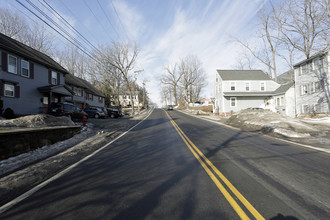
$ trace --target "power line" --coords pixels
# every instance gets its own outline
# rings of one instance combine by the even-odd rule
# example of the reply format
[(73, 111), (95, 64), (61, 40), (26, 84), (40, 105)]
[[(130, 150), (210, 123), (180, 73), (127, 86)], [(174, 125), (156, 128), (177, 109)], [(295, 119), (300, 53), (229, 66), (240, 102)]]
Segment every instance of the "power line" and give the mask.
[(79, 41), (74, 37), (67, 31), (56, 22), (44, 12), (37, 6), (30, 1), (31, 0), (26, 0), (28, 3), (42, 15), (45, 17), (58, 28), (70, 38), (86, 50), (88, 49)]
[(126, 29), (125, 29), (123, 24), (122, 23), (120, 18), (114, 5), (112, 0), (110, 0), (112, 6), (114, 10), (116, 15), (118, 18), (119, 22), (122, 27), (122, 29), (123, 29), (126, 36), (128, 40), (130, 40), (126, 31)]
[(86, 2), (85, 0), (83, 0), (83, 1), (93, 15), (98, 22), (105, 32), (109, 37), (111, 40), (111, 37), (108, 33), (106, 29), (102, 24), (95, 14), (94, 13)]
[(93, 57), (92, 56), (73, 41), (66, 36), (64, 35), (59, 31), (51, 25), (46, 21), (43, 19), (29, 8), (21, 2), (18, 0), (15, 1), (17, 2), (27, 10), (35, 16), (40, 20), (43, 22), (52, 29), (63, 37), (72, 44), (74, 45), (85, 54), (96, 62), (100, 62), (97, 60)]
[(108, 16), (105, 12), (99, 1), (100, 0), (97, 0), (98, 4), (106, 17), (109, 23), (112, 27), (116, 33), (118, 38), (120, 37), (118, 33), (110, 20)]
[[(79, 36), (85, 40), (85, 42), (86, 42), (97, 51), (99, 50), (86, 38), (76, 29), (62, 16), (49, 4), (44, 0), (42, 1), (45, 2), (49, 8), (54, 12), (51, 13), (55, 12), (57, 16), (58, 15), (65, 23), (64, 24), (68, 27), (74, 30)], [(47, 7), (44, 6), (42, 2), (40, 2), (40, 0), (39, 1), (45, 8), (46, 8), (50, 11)]]

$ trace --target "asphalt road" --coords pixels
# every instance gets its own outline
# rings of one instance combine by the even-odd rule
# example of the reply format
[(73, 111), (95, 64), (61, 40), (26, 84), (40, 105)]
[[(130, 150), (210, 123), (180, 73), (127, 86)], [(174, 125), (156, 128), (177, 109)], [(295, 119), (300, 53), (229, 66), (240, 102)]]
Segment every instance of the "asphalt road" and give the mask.
[(286, 219), (330, 219), (330, 165), (329, 154), (265, 137), (257, 133), (239, 131), (183, 114), (177, 111), (165, 112), (157, 108), (148, 118), (125, 135), (92, 157), (72, 169), (0, 215), (0, 219), (236, 219), (245, 218)]

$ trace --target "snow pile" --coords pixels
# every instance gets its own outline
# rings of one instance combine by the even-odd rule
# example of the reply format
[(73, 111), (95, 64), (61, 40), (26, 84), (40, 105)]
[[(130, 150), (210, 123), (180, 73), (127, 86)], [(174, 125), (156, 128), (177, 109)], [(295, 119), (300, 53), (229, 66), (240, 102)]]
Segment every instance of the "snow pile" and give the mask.
[[(227, 120), (227, 124), (232, 125), (230, 126), (238, 127), (244, 130), (260, 130), (264, 133), (271, 133), (276, 134), (287, 137), (294, 138), (307, 138), (313, 135), (320, 135), (320, 132), (326, 132), (330, 130), (330, 119), (328, 123), (321, 124), (314, 121), (309, 121), (293, 118), (269, 111), (265, 110), (242, 110), (242, 111), (235, 113)], [(321, 121), (326, 121), (325, 119)]]
[(51, 115), (43, 114), (39, 114), (35, 115), (31, 115), (9, 120), (0, 120), (0, 127), (27, 127), (31, 128), (36, 127), (40, 127), (59, 126), (71, 126), (76, 125), (69, 118), (64, 116), (60, 117), (56, 117)]

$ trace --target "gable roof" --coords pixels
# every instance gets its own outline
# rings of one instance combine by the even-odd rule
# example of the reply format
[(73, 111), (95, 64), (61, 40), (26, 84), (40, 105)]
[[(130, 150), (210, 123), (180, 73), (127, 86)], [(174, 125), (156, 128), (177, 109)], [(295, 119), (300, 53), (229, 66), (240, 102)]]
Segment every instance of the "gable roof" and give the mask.
[(105, 97), (103, 93), (102, 93), (92, 85), (92, 84), (85, 80), (75, 76), (71, 74), (67, 74), (66, 76), (65, 74), (65, 83), (68, 84), (79, 87), (84, 88), (86, 89), (88, 93), (102, 97)]
[(13, 54), (18, 55), (25, 59), (41, 64), (47, 67), (65, 74), (68, 74), (69, 72), (59, 64), (50, 57), (47, 55), (28, 46), (1, 33), (0, 34), (0, 48)]
[(223, 80), (271, 80), (270, 77), (261, 70), (217, 70), (218, 73), (222, 79)]
[(300, 66), (300, 65), (312, 60), (317, 57), (322, 57), (322, 56), (327, 54), (329, 51), (327, 50), (323, 50), (325, 51), (321, 51), (313, 55), (308, 59), (306, 59), (294, 65), (293, 66), (293, 67), (297, 67)]
[(292, 80), (291, 77), (291, 70), (288, 71), (283, 73), (277, 77), (277, 83), (281, 84), (285, 84), (291, 82), (293, 82), (295, 78), (294, 71), (292, 71)]
[(279, 87), (273, 92), (275, 96), (276, 95), (283, 94), (289, 90), (294, 84), (294, 82), (288, 82), (290, 83), (280, 85), (280, 87)]

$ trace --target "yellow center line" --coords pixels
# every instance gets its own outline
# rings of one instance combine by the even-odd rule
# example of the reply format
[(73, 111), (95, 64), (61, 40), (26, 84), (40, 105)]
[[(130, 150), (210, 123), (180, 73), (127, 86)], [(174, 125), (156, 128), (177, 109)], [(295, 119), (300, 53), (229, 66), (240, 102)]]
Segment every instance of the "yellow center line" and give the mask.
[(201, 158), (205, 159), (204, 160), (212, 169), (227, 186), (232, 192), (250, 212), (256, 219), (265, 219), (245, 198), (230, 182), (204, 155), (194, 144), (171, 118), (169, 114), (165, 111), (172, 124), (185, 143), (196, 158), (200, 163), (204, 169), (208, 174), (233, 208), (240, 217), (242, 219), (250, 219), (236, 202), (234, 198), (233, 198), (219, 181), (213, 173), (203, 161)]

